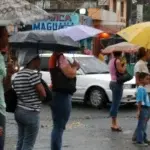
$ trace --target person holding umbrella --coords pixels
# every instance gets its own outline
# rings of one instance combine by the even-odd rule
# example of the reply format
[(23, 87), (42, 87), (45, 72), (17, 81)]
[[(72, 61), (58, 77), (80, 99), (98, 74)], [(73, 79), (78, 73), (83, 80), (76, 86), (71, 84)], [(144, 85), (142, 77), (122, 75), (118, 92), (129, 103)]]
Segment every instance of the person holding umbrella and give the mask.
[(19, 71), (15, 77), (13, 81), (13, 86), (16, 93), (18, 102), (17, 107), (15, 113), (15, 119), (17, 123), (18, 127), (18, 137), (17, 150), (33, 150), (37, 135), (38, 135), (40, 118), (39, 116), (40, 112), (40, 108), (41, 102), (40, 97), (46, 97), (46, 93), (44, 88), (41, 82), (41, 77), (38, 72), (38, 71), (40, 67), (40, 58), (38, 54), (30, 54), (26, 55), (24, 65), (25, 63), (25, 67), (24, 69)]
[(119, 126), (117, 120), (117, 115), (120, 104), (121, 98), (122, 100), (123, 88), (123, 83), (119, 83), (117, 82), (118, 76), (118, 75), (123, 74), (121, 75), (125, 74), (126, 70), (126, 65), (123, 61), (122, 63), (122, 52), (118, 51), (114, 51), (113, 54), (114, 57), (110, 60), (109, 65), (111, 77), (110, 88), (112, 91), (112, 103), (110, 111), (110, 115), (112, 119), (112, 123), (111, 127), (112, 131), (121, 132), (122, 130)]
[(53, 123), (53, 127), (51, 135), (51, 150), (61, 150), (62, 144), (62, 139), (63, 133), (70, 116), (72, 106), (71, 101), (72, 94), (76, 91), (76, 73), (80, 66), (79, 65), (75, 60), (73, 64), (70, 64), (66, 57), (63, 54), (63, 53), (54, 52), (52, 56), (50, 57), (49, 62), (49, 66), (52, 82), (52, 101), (51, 106)]

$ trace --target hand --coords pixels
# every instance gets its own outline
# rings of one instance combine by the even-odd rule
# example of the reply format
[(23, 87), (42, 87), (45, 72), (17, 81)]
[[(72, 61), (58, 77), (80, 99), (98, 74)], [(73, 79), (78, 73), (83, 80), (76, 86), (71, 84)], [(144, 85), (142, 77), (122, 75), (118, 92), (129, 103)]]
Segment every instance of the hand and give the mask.
[(136, 116), (139, 121), (140, 114), (140, 111), (138, 111), (137, 114), (137, 116)]
[(77, 69), (77, 71), (80, 67), (80, 65), (75, 59), (72, 65), (72, 67), (76, 67)]

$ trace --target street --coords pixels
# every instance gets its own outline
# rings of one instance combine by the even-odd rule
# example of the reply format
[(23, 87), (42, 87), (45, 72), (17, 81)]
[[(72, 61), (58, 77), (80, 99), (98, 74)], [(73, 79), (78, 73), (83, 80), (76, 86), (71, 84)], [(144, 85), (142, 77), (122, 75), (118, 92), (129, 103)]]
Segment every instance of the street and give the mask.
[[(119, 119), (120, 124), (123, 129), (123, 133), (117, 133), (111, 132), (110, 128), (109, 111), (109, 107), (101, 110), (98, 110), (89, 106), (84, 106), (81, 104), (74, 103), (76, 104), (73, 104), (73, 108), (71, 117), (64, 135), (63, 150), (138, 150), (137, 146), (132, 144), (131, 138), (136, 125), (136, 117), (135, 119), (136, 113), (135, 109), (136, 110), (134, 106), (127, 107), (123, 106), (120, 108)], [(42, 106), (41, 117), (41, 126), (34, 150), (50, 150), (50, 134), (52, 126), (51, 113), (49, 108), (46, 104)], [(17, 131), (17, 127), (12, 114), (7, 114), (7, 122), (6, 145), (5, 149), (8, 150), (15, 150)], [(141, 150), (147, 150), (150, 148), (139, 148)], [(148, 133), (150, 133), (150, 129), (148, 129)]]

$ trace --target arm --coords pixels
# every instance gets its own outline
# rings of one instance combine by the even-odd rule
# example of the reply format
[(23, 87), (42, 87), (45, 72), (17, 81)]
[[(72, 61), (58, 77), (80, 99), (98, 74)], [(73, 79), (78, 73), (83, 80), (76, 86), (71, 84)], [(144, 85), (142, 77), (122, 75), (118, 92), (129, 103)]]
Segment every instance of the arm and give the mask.
[(60, 67), (65, 76), (69, 77), (67, 78), (72, 78), (76, 77), (76, 71), (78, 70), (78, 66), (75, 65), (71, 66), (66, 58), (62, 55), (61, 55), (59, 59), (59, 61)]
[(137, 103), (137, 117), (138, 119), (141, 111), (142, 105), (143, 100), (144, 102), (144, 90), (140, 88), (138, 88), (137, 93), (136, 99)]
[(42, 84), (40, 83), (38, 84), (36, 84), (35, 87), (36, 90), (39, 95), (39, 96), (44, 97), (46, 97), (46, 93), (44, 88)]
[(46, 93), (44, 87), (41, 82), (41, 79), (38, 73), (35, 72), (33, 73), (32, 74), (29, 78), (29, 81), (32, 86), (35, 87), (36, 90), (39, 95), (39, 96), (44, 97), (46, 97)]
[(5, 90), (6, 91), (11, 88), (11, 79), (12, 75), (16, 72), (15, 71), (13, 67), (13, 64), (12, 63), (8, 63), (7, 66), (7, 70), (6, 75), (3, 80), (4, 91)]
[(136, 84), (138, 87), (139, 83), (139, 72), (136, 72), (135, 75)]
[(119, 73), (124, 73), (126, 70), (126, 65), (123, 65), (123, 67), (119, 59), (117, 59), (116, 62), (116, 67)]

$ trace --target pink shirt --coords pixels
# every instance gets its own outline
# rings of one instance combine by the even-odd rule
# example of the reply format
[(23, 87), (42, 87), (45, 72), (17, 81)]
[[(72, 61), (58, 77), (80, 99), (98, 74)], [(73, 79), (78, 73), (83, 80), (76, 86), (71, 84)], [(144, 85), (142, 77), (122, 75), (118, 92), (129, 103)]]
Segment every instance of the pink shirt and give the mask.
[(112, 81), (116, 81), (117, 79), (116, 74), (116, 70), (114, 62), (115, 64), (115, 58), (114, 58), (110, 60), (109, 65), (109, 72), (110, 70), (111, 79)]

